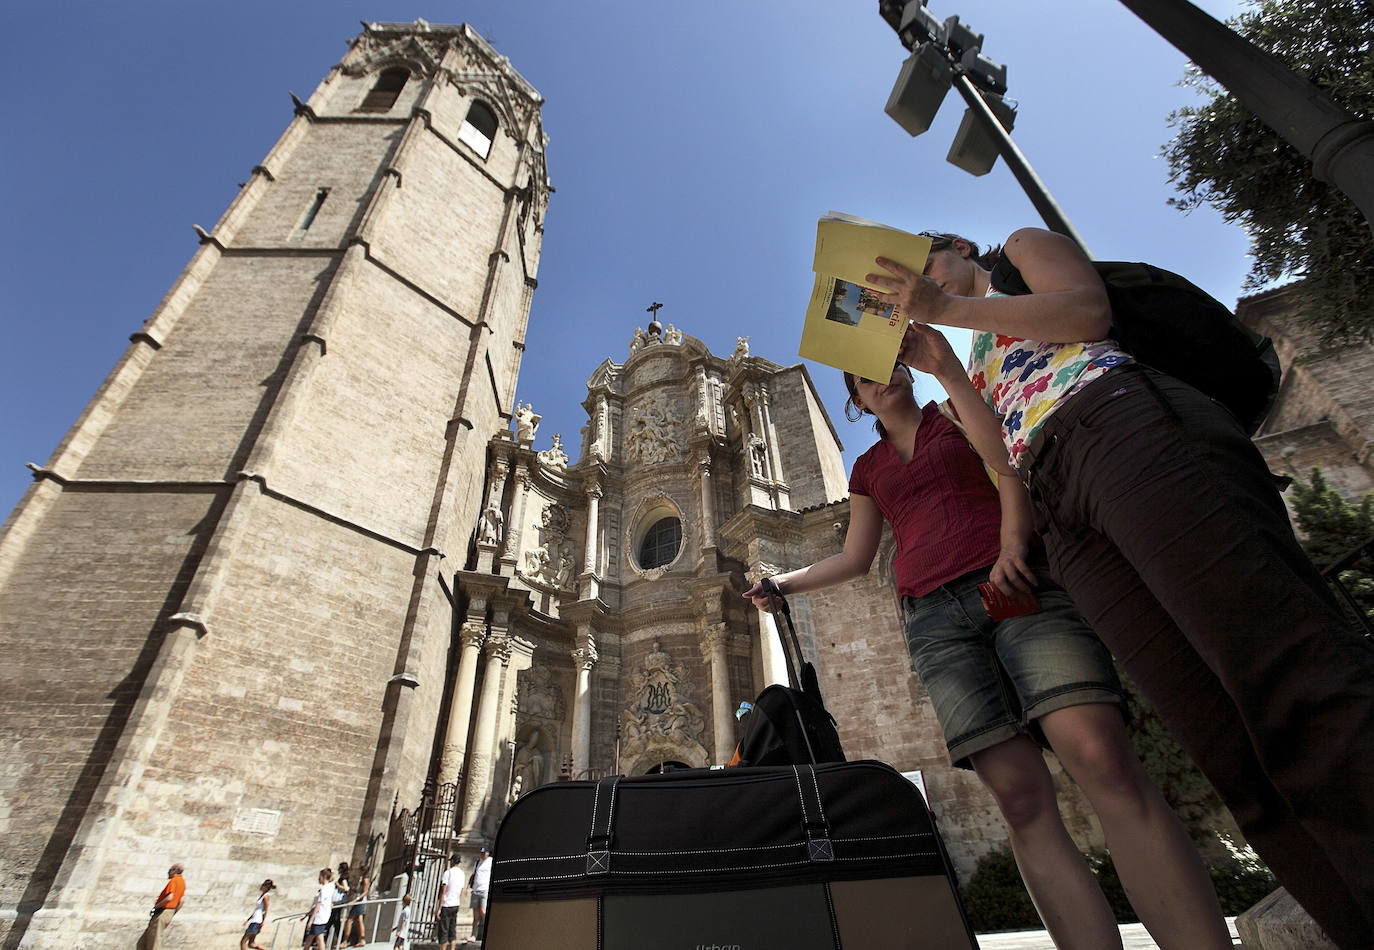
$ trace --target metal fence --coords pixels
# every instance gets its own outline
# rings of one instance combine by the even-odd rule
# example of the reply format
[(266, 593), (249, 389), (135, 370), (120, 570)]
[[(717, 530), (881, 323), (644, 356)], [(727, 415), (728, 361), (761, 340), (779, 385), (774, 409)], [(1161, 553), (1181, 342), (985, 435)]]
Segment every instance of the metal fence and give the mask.
[(1352, 569), (1362, 561), (1368, 560), (1374, 553), (1374, 537), (1371, 537), (1332, 563), (1322, 570), (1323, 577), (1332, 585), (1341, 601), (1355, 620), (1362, 626), (1366, 637), (1374, 640), (1374, 624), (1367, 613), (1360, 607), (1348, 585), (1341, 578), (1341, 574)]

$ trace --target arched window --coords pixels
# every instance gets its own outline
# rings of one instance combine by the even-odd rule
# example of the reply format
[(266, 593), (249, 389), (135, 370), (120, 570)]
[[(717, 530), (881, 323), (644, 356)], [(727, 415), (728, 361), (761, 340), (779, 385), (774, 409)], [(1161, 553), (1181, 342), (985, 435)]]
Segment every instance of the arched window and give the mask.
[(359, 111), (374, 112), (387, 112), (392, 108), (411, 75), (405, 67), (393, 67), (382, 71), (373, 87), (359, 107)]
[(484, 159), (488, 156), (497, 128), (497, 120), (493, 111), (482, 101), (473, 101), (458, 134), (459, 141), (468, 145)]
[(645, 533), (639, 545), (638, 558), (640, 568), (647, 571), (670, 564), (677, 556), (680, 550), (682, 537), (681, 522), (678, 517), (671, 516), (662, 518), (653, 523)]

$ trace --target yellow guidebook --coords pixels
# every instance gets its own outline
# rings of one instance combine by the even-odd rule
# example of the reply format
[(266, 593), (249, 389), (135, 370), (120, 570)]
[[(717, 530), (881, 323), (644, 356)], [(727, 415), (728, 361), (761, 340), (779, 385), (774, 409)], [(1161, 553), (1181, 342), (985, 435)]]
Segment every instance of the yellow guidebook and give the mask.
[(873, 261), (878, 255), (893, 260), (918, 273), (923, 271), (932, 240), (861, 218), (831, 211), (819, 219), (814, 264), (815, 282), (806, 314), (799, 355), (871, 379), (887, 381), (892, 371), (907, 323), (892, 304), (864, 282), (867, 274), (882, 271)]

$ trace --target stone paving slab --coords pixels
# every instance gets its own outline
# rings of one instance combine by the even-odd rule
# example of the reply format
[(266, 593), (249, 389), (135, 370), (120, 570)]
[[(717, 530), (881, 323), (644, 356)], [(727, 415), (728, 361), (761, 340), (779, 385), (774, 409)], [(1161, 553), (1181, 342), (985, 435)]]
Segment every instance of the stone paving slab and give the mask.
[[(979, 950), (1055, 950), (1055, 946), (1045, 930), (978, 935)], [(1152, 940), (1141, 923), (1121, 925), (1120, 930), (1124, 950), (1158, 950), (1157, 944)], [(1226, 918), (1236, 949), (1243, 950), (1236, 931), (1234, 918)]]

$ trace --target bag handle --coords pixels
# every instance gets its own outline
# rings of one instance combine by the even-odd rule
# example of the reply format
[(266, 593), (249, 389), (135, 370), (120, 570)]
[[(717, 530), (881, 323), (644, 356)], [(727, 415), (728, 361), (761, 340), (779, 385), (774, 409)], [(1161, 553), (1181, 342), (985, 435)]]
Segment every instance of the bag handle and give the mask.
[[(798, 675), (798, 668), (805, 660), (787, 601), (781, 593), (772, 577), (765, 577), (760, 579), (760, 586), (763, 592), (767, 596), (774, 615), (782, 614), (789, 637), (780, 636), (781, 643), (790, 686), (795, 689), (802, 689), (802, 684)], [(795, 650), (795, 664), (792, 658)]]
[(591, 823), (587, 843), (587, 858), (586, 871), (587, 875), (600, 874), (610, 873), (609, 848), (613, 831), (614, 811), (617, 786), (622, 777), (617, 775), (604, 778), (596, 782)]

